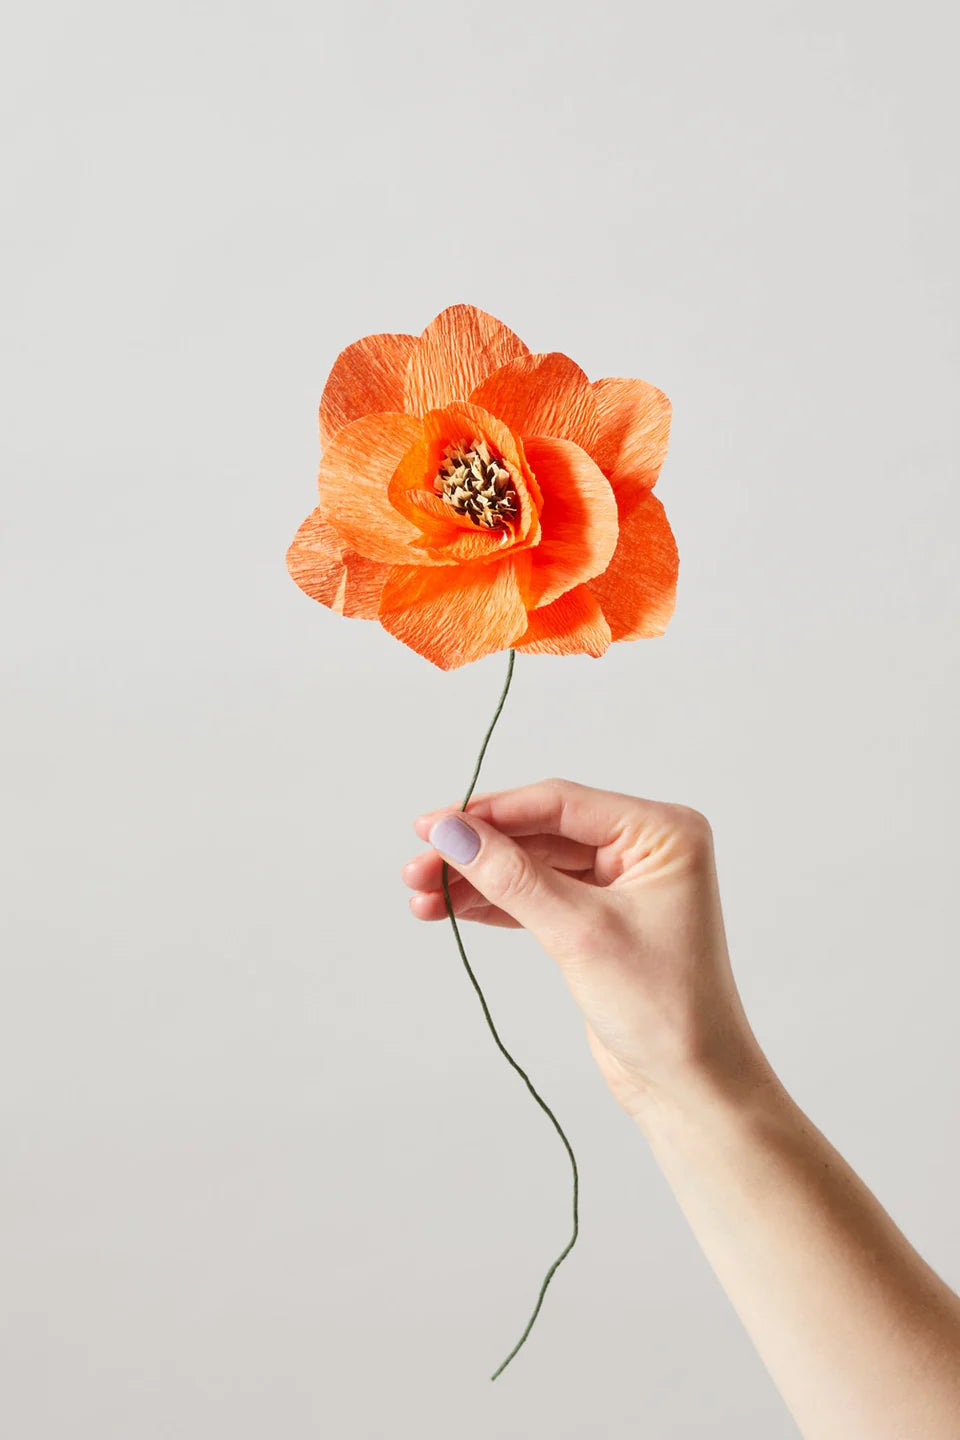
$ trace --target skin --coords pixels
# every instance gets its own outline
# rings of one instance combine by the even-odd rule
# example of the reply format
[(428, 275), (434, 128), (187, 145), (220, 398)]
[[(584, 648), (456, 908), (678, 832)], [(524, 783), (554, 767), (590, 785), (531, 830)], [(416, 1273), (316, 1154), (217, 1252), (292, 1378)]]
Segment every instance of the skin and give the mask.
[[(956, 1440), (960, 1433), (960, 1300), (914, 1250), (870, 1191), (786, 1093), (751, 1030), (733, 978), (724, 931), (710, 826), (695, 810), (555, 780), (474, 797), (464, 817), (482, 840), (476, 859), (462, 866), (433, 848), (414, 857), (402, 870), (414, 916), (425, 921), (446, 920), (440, 863), (451, 860), (450, 892), (458, 919), (529, 930), (554, 958), (584, 1018), (587, 1042), (611, 1093), (645, 1136), (711, 1264), (806, 1440)], [(414, 829), (426, 841), (436, 820), (460, 810), (456, 803), (418, 817)]]

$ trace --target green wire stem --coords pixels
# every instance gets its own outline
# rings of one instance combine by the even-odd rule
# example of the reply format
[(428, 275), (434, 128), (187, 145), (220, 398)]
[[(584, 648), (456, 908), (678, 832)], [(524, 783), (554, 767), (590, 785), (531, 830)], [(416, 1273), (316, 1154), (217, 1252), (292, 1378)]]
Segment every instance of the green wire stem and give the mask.
[[(553, 1124), (569, 1156), (573, 1178), (573, 1232), (568, 1243), (547, 1271), (531, 1316), (518, 1342), (489, 1378), (496, 1380), (525, 1343), (539, 1314), (547, 1289), (556, 1270), (575, 1245), (579, 1230), (578, 1204), (579, 1198), (579, 1175), (574, 1153), (567, 1137), (553, 1112), (539, 1094), (526, 1073), (505, 1047), (498, 1033), (482, 990), (468, 959), (455, 916), (449, 889), (449, 866), (445, 860), (442, 866), (442, 881), (447, 910), (461, 959), (481, 1005), (485, 1019), (495, 1043), (503, 1056), (524, 1081), (531, 1095)], [(516, 652), (511, 648), (505, 682), (494, 714), (483, 740), (469, 786), (460, 809), (464, 812), (476, 786), (487, 747), (506, 700), (513, 674)]]

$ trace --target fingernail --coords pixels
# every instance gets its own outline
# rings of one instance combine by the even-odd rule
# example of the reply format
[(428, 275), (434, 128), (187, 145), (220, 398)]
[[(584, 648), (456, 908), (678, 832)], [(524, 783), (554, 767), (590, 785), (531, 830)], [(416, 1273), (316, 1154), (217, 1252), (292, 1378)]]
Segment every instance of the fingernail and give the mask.
[(429, 843), (436, 849), (447, 855), (457, 863), (468, 863), (474, 859), (480, 847), (480, 837), (472, 827), (458, 817), (451, 815), (442, 818), (431, 827), (428, 837)]

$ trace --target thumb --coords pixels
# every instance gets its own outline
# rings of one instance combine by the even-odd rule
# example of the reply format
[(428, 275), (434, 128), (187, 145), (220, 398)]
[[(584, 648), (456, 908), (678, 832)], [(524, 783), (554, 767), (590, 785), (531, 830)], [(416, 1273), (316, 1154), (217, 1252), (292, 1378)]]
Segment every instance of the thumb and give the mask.
[(556, 947), (573, 929), (573, 922), (579, 918), (582, 929), (583, 887), (570, 877), (535, 859), (513, 839), (474, 815), (447, 814), (434, 823), (428, 834), (428, 843), (463, 874), (482, 896), (519, 922), (556, 955)]

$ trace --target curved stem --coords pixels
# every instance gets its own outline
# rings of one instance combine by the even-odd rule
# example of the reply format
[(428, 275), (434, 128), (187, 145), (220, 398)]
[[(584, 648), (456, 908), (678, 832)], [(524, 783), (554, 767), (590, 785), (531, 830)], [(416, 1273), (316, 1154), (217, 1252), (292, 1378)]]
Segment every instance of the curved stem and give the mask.
[[(551, 1279), (559, 1266), (575, 1245), (579, 1229), (578, 1209), (579, 1183), (577, 1163), (569, 1141), (553, 1112), (539, 1094), (526, 1073), (505, 1047), (498, 1033), (482, 990), (468, 959), (454, 913), (449, 887), (449, 866), (445, 860), (442, 867), (442, 881), (447, 910), (461, 959), (481, 1005), (486, 1022), (499, 1051), (523, 1080), (535, 1101), (551, 1120), (569, 1156), (573, 1177), (573, 1231), (569, 1242), (547, 1271), (531, 1316), (518, 1342), (489, 1378), (493, 1381), (500, 1375), (524, 1344), (535, 1322)], [(512, 678), (516, 652), (511, 649), (505, 682), (494, 714), (482, 743), (473, 774), (460, 810), (465, 810), (475, 788), (488, 744), (505, 702)]]

